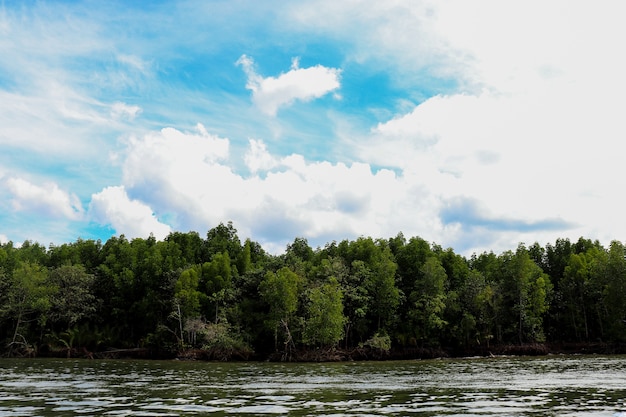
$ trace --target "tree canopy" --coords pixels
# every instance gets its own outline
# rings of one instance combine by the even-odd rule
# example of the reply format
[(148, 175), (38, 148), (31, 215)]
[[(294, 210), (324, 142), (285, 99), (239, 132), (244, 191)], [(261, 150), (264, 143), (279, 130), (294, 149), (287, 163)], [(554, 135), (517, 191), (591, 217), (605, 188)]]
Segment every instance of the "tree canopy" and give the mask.
[(297, 236), (282, 255), (267, 254), (257, 242), (240, 240), (232, 222), (207, 231), (205, 239), (198, 232), (173, 232), (161, 242), (151, 237), (128, 240), (123, 235), (104, 242), (83, 239), (47, 248), (30, 240), (18, 246), (11, 242), (0, 244), (0, 353), (11, 355), (77, 350), (101, 351), (113, 348), (148, 348), (162, 355), (174, 355), (182, 349), (220, 349), (221, 357), (229, 357), (236, 351), (254, 352), (260, 356), (297, 349), (353, 349), (362, 346), (383, 346), (401, 350), (434, 349), (463, 352), (500, 346), (544, 343), (626, 342), (626, 246), (615, 240), (607, 249), (598, 242), (582, 238), (573, 243), (564, 238), (543, 246), (538, 243), (497, 254), (490, 252), (472, 255), (469, 259), (418, 237), (405, 238), (401, 233), (389, 239), (362, 237), (311, 248), (306, 238)]

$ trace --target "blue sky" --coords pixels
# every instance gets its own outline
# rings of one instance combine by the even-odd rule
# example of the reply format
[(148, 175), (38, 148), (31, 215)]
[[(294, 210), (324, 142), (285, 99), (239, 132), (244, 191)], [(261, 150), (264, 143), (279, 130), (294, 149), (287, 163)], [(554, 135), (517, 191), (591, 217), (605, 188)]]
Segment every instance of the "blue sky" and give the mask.
[(546, 244), (560, 238), (622, 239), (626, 234), (622, 192), (626, 181), (621, 173), (625, 130), (620, 102), (626, 91), (626, 64), (620, 55), (624, 34), (619, 2), (558, 1), (554, 2), (442, 1), (341, 2), (321, 0), (294, 2), (192, 1), (169, 2), (7, 1), (0, 3), (0, 242), (34, 240), (46, 245), (115, 236), (164, 238), (170, 231), (197, 231), (202, 235), (221, 222), (233, 221), (242, 239), (249, 237), (276, 254), (296, 237), (306, 237), (312, 246), (359, 237), (417, 236), (465, 254), (513, 249), (521, 242)]

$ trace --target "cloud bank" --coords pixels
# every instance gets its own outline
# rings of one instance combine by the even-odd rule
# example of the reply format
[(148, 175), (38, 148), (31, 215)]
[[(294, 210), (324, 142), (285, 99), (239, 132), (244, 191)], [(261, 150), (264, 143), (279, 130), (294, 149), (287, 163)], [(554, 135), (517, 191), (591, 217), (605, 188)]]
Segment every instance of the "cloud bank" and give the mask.
[(0, 16), (0, 194), (0, 239), (62, 241), (79, 236), (105, 239), (112, 234), (165, 236), (170, 230), (206, 230), (231, 219), (243, 237), (251, 237), (277, 252), (298, 235), (316, 244), (364, 235), (380, 237), (417, 235), (465, 253), (515, 248), (519, 242), (549, 242), (559, 237), (599, 239), (605, 243), (626, 235), (620, 190), (626, 186), (621, 171), (624, 128), (619, 100), (626, 92), (626, 64), (619, 53), (625, 32), (616, 3), (538, 2), (506, 4), (496, 1), (396, 1), (384, 2), (311, 0), (285, 5), (270, 1), (255, 5), (254, 14), (238, 3), (212, 4), (190, 1), (144, 8), (128, 5), (117, 15), (108, 4), (40, 2), (20, 8), (6, 3)]

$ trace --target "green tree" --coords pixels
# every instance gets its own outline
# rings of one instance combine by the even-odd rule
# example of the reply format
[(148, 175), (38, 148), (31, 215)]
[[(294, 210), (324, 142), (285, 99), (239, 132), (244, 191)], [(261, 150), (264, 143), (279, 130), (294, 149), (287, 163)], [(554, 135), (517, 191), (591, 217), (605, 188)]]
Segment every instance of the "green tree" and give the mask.
[(91, 318), (96, 311), (97, 307), (97, 300), (93, 293), (94, 276), (87, 273), (82, 265), (65, 265), (52, 269), (49, 274), (49, 282), (56, 290), (50, 299), (51, 307), (49, 316), (51, 321), (56, 324), (60, 324), (65, 330), (69, 330), (82, 320)]
[(246, 239), (241, 252), (237, 261), (237, 268), (238, 274), (242, 275), (246, 273), (251, 269), (252, 265), (252, 252), (253, 244), (250, 239)]
[(190, 317), (196, 317), (200, 315), (200, 301), (203, 293), (199, 289), (199, 274), (195, 266), (181, 271), (174, 288), (174, 295), (175, 301), (180, 308), (182, 319)]
[(309, 245), (307, 239), (298, 237), (294, 239), (293, 243), (287, 245), (286, 251), (283, 257), (284, 261), (284, 264), (297, 273), (302, 276), (307, 276), (311, 274), (311, 271), (315, 254), (313, 250)]
[[(8, 306), (9, 300), (8, 296), (11, 283), (8, 275), (5, 271), (4, 267), (0, 266), (0, 342), (6, 337), (8, 337), (8, 331), (6, 323), (10, 321), (9, 311)], [(2, 255), (4, 254), (0, 246), (0, 265), (2, 265)]]
[(537, 241), (528, 248), (528, 252), (531, 259), (540, 267), (545, 271), (547, 268), (546, 255), (546, 251)]
[(203, 262), (210, 261), (215, 254), (227, 252), (231, 259), (238, 259), (242, 250), (241, 243), (237, 235), (237, 231), (233, 226), (232, 222), (228, 222), (225, 226), (222, 222), (216, 227), (208, 231), (206, 239), (203, 246), (203, 255), (202, 260)]
[[(368, 296), (367, 313), (378, 331), (392, 326), (397, 317), (396, 312), (401, 300), (401, 294), (395, 283), (395, 277), (397, 266), (390, 249), (388, 242), (380, 240), (376, 242), (370, 238), (360, 238), (350, 243), (344, 256), (352, 266), (358, 265), (364, 269), (360, 271), (364, 276), (362, 282)], [(364, 262), (355, 264), (354, 260)]]
[(289, 321), (296, 311), (298, 306), (299, 289), (301, 282), (301, 278), (287, 267), (283, 267), (275, 273), (268, 271), (259, 286), (259, 292), (262, 299), (269, 308), (268, 323), (274, 332), (275, 349), (278, 349), (278, 329), (281, 324), (285, 331), (285, 343), (286, 347), (294, 342), (291, 335), (289, 327)]
[(334, 346), (343, 338), (343, 327), (346, 320), (343, 314), (342, 293), (339, 284), (336, 279), (332, 278), (328, 282), (310, 290), (308, 295), (307, 316), (303, 338), (303, 342), (308, 345), (321, 346)]
[[(102, 307), (99, 312), (100, 321), (111, 327), (113, 334), (124, 335), (124, 339), (118, 340), (125, 345), (131, 346), (135, 345), (137, 333), (137, 324), (142, 320), (135, 312), (135, 303), (144, 297), (136, 283), (134, 270), (136, 266), (136, 254), (126, 237), (122, 235), (118, 237), (111, 237), (103, 246), (101, 256), (102, 261), (97, 270), (94, 288), (94, 293), (97, 298), (102, 300)], [(111, 339), (111, 344), (119, 341)]]
[(434, 247), (433, 252), (438, 259), (446, 274), (445, 287), (445, 291), (456, 291), (461, 287), (469, 275), (470, 269), (467, 260), (462, 256), (457, 254), (450, 248), (444, 250)]
[(621, 342), (626, 341), (626, 325), (623, 323), (626, 318), (626, 276), (626, 250), (623, 244), (617, 241), (612, 241), (608, 250), (606, 261), (600, 270), (600, 280), (603, 285), (603, 305), (605, 314), (605, 318), (603, 327), (606, 334), (610, 340)]
[(202, 251), (204, 243), (198, 232), (190, 232), (186, 233), (178, 232), (172, 232), (166, 237), (165, 241), (175, 245), (178, 249), (179, 265), (185, 267), (201, 263), (202, 255)]
[(549, 296), (552, 291), (552, 285), (549, 277), (532, 259), (524, 246), (520, 245), (515, 253), (509, 251), (502, 254), (502, 288), (504, 300), (504, 305), (508, 307), (508, 325), (506, 329), (511, 339), (515, 336), (519, 343), (532, 342), (542, 342), (546, 339), (543, 330), (543, 317), (549, 306)]
[(52, 268), (60, 267), (66, 265), (82, 265), (88, 274), (93, 274), (100, 261), (100, 253), (102, 249), (102, 245), (100, 241), (78, 239), (76, 242), (69, 243), (65, 243), (59, 246), (51, 245), (48, 251), (48, 266)]
[(569, 239), (557, 239), (554, 245), (548, 244), (546, 245), (543, 268), (553, 282), (557, 282), (562, 277), (569, 260), (570, 255), (572, 254), (573, 248)]
[(19, 257), (20, 262), (27, 262), (33, 264), (37, 264), (45, 266), (47, 265), (48, 257), (47, 251), (45, 247), (41, 245), (37, 242), (26, 240), (22, 244), (18, 251)]
[(28, 332), (30, 325), (35, 324), (41, 331), (46, 324), (51, 306), (51, 297), (56, 289), (48, 283), (48, 270), (41, 265), (23, 261), (17, 268), (11, 277), (5, 304), (1, 315), (11, 317), (14, 323), (13, 332), (9, 346), (9, 355), (17, 346), (27, 350), (32, 348)]
[(480, 345), (485, 345), (488, 347), (496, 332), (497, 323), (496, 319), (497, 307), (497, 302), (496, 295), (498, 291), (494, 289), (494, 283), (488, 282), (480, 271), (476, 270), (472, 270), (459, 292), (459, 301), (462, 307), (463, 315), (457, 324), (459, 332), (463, 339), (465, 346)]
[(421, 280), (421, 269), (428, 258), (434, 255), (428, 242), (418, 237), (412, 237), (405, 245), (396, 247), (395, 260), (397, 264), (398, 286), (403, 293), (407, 295), (414, 291), (415, 282)]
[(606, 261), (606, 253), (594, 247), (590, 247), (584, 252), (570, 254), (569, 262), (565, 269), (564, 274), (559, 284), (560, 295), (559, 299), (561, 308), (565, 314), (565, 319), (561, 324), (563, 328), (561, 334), (571, 340), (584, 341), (595, 340), (604, 336), (597, 331), (602, 329), (601, 316), (596, 313), (600, 312), (597, 307), (602, 304), (602, 290), (601, 283), (595, 277), (594, 272)]
[[(200, 304), (203, 296), (202, 292), (198, 290), (199, 286), (199, 274), (196, 267), (192, 267), (181, 271), (180, 275), (175, 284), (174, 289), (174, 306), (173, 317), (177, 320), (180, 342), (184, 341), (184, 327), (192, 328), (190, 320), (197, 319), (200, 315)], [(192, 345), (195, 340), (195, 332), (187, 332), (193, 335), (189, 341)], [(187, 326), (183, 325), (187, 322)]]
[(364, 262), (356, 259), (352, 264), (349, 273), (344, 276), (341, 282), (344, 296), (344, 312), (346, 316), (346, 320), (344, 333), (346, 338), (346, 348), (351, 341), (356, 342), (361, 342), (367, 338), (371, 332), (368, 318), (371, 305), (371, 297), (365, 283), (370, 281), (371, 272)]
[(427, 344), (436, 344), (438, 339), (438, 335), (447, 323), (443, 318), (445, 307), (446, 295), (444, 289), (446, 283), (447, 277), (445, 270), (437, 257), (431, 256), (425, 262), (420, 271), (421, 279), (415, 282), (414, 290), (411, 293), (409, 298), (412, 304), (409, 316), (414, 327), (417, 340)]
[(215, 317), (215, 322), (217, 322), (219, 317), (219, 305), (228, 299), (232, 288), (232, 270), (230, 258), (228, 252), (213, 254), (211, 262), (207, 262), (202, 265), (202, 286), (204, 291), (207, 296), (207, 300), (212, 304)]
[(12, 274), (18, 263), (19, 259), (18, 249), (14, 247), (12, 242), (10, 240), (8, 243), (0, 244), (0, 268), (3, 268), (4, 272), (8, 275)]

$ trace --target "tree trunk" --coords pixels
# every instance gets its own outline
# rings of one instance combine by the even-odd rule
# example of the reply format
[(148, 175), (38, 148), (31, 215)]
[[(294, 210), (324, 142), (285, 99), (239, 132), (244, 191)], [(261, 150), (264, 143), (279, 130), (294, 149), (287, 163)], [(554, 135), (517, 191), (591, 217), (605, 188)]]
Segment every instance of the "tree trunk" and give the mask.
[(522, 335), (523, 315), (522, 295), (520, 291), (519, 300), (519, 317), (518, 332), (518, 336), (520, 345), (522, 345)]
[(22, 321), (23, 311), (23, 305), (25, 301), (25, 296), (22, 300), (20, 307), (18, 309), (18, 313), (14, 333), (10, 347), (9, 352), (9, 356), (12, 356), (12, 353), (13, 347), (16, 343), (17, 338), (19, 334), (19, 329), (21, 325)]
[(180, 303), (177, 303), (177, 308), (179, 323), (180, 332), (181, 348), (183, 347), (184, 337), (183, 331), (182, 316), (180, 307)]
[(294, 342), (288, 326), (288, 322), (286, 320), (282, 319), (281, 320), (281, 324), (284, 326), (286, 335), (287, 335), (287, 339), (284, 344), (285, 346), (284, 354), (283, 355), (283, 359), (289, 359), (291, 356), (292, 349), (295, 350), (295, 344)]

